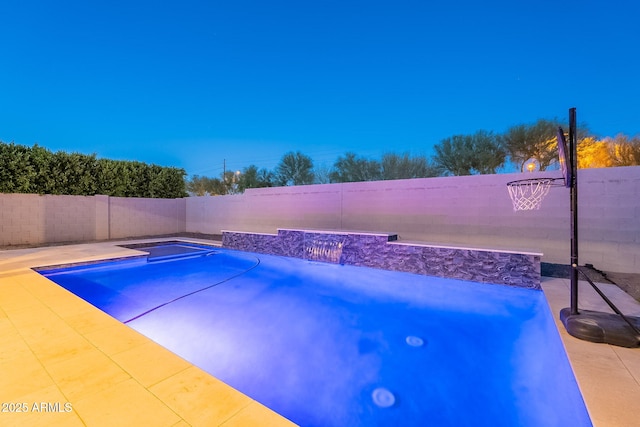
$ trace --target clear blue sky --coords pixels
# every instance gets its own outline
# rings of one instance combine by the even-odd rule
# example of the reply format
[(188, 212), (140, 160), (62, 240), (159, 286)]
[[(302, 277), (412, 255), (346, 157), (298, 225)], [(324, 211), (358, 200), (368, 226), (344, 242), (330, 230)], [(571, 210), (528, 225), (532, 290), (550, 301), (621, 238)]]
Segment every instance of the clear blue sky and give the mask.
[(502, 1), (453, 0), (449, 1), (373, 1), (325, 0), (141, 1), (137, 0), (69, 1), (4, 0), (0, 5), (0, 140), (29, 146), (37, 143), (54, 151), (75, 151), (112, 159), (133, 160), (185, 168), (189, 175), (219, 176), (224, 158), (231, 171), (253, 164), (271, 169), (287, 151), (300, 150), (316, 162), (330, 167), (338, 156), (348, 151), (375, 158), (388, 151), (431, 155), (433, 145), (452, 135), (473, 133), (481, 129), (503, 132), (511, 125), (534, 122), (541, 117), (566, 119), (568, 108), (577, 106), (579, 122), (585, 122), (597, 136), (640, 135), (640, 3), (634, 0)]

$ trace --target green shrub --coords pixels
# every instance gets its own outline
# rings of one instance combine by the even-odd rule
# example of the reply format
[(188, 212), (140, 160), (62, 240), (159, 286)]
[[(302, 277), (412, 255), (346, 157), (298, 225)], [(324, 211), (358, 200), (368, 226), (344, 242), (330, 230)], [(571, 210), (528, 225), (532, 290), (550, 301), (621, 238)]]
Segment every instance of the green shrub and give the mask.
[(0, 193), (26, 193), (49, 194), (84, 195), (90, 196), (98, 194), (121, 197), (178, 198), (186, 196), (185, 177), (186, 173), (183, 168), (167, 167), (131, 161), (117, 161), (106, 159), (98, 159), (95, 154), (89, 155), (59, 151), (54, 153), (43, 147), (36, 145), (29, 147), (0, 141)]

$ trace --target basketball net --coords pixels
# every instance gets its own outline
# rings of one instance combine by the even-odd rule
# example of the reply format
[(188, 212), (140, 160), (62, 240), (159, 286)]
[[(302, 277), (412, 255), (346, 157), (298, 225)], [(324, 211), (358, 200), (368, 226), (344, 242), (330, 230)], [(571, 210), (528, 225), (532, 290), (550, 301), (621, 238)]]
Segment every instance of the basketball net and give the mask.
[(507, 183), (509, 194), (513, 204), (514, 211), (531, 210), (537, 210), (541, 207), (541, 202), (548, 193), (555, 178), (534, 178), (532, 179), (528, 179), (509, 182)]

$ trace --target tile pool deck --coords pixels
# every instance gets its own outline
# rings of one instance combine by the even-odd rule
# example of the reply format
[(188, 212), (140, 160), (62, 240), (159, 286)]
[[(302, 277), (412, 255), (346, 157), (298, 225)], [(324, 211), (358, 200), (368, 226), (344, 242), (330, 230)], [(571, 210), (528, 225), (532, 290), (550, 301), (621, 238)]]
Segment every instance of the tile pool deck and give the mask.
[[(290, 426), (291, 422), (194, 366), (31, 270), (32, 267), (129, 256), (140, 252), (119, 247), (111, 242), (0, 251), (0, 401), (5, 409), (16, 409), (15, 404), (26, 403), (28, 411), (24, 413), (0, 412), (0, 425), (69, 426), (190, 426)], [(640, 349), (629, 349), (580, 341), (568, 335), (557, 318), (558, 311), (568, 304), (569, 280), (543, 278), (542, 286), (552, 311), (593, 422), (595, 426), (638, 426), (637, 406), (640, 401)], [(613, 285), (603, 285), (606, 294), (627, 314), (640, 316), (640, 304)], [(581, 284), (581, 307), (608, 311), (595, 293)], [(127, 244), (167, 239), (147, 239), (122, 242)], [(186, 241), (213, 243), (209, 241), (180, 238)]]

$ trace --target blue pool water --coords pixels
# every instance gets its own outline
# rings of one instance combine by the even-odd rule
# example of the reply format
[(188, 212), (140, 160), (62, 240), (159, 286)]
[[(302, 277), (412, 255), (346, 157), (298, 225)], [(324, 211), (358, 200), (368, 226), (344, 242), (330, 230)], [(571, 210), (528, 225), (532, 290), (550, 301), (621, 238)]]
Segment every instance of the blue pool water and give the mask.
[(203, 248), (186, 257), (159, 256), (40, 271), (46, 277), (301, 426), (412, 426), (591, 426), (590, 421), (543, 293), (538, 291), (333, 264), (220, 249)]

